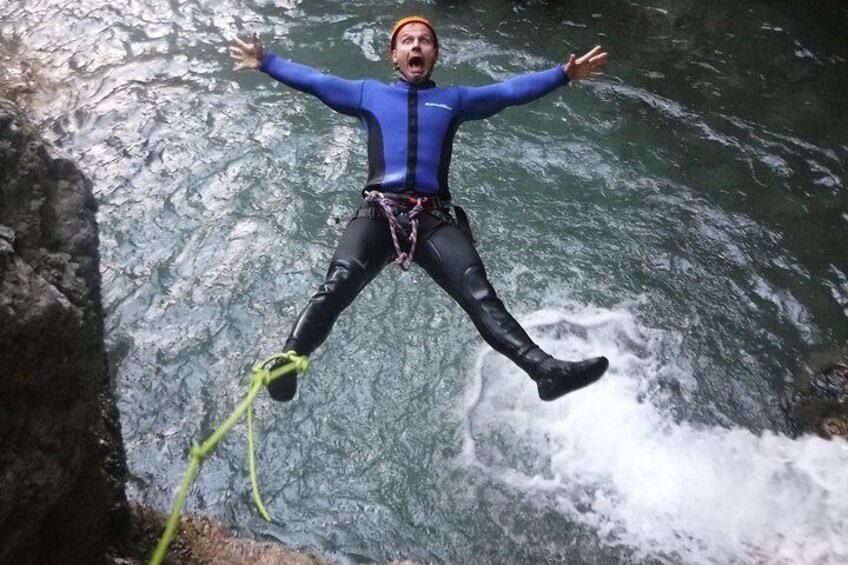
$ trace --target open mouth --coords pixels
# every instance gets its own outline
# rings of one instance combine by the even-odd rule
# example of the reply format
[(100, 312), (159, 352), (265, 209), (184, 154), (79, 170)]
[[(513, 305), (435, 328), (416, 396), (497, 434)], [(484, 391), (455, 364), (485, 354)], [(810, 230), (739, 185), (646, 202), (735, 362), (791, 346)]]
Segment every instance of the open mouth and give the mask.
[(414, 71), (423, 72), (424, 68), (424, 61), (422, 57), (418, 56), (411, 56), (408, 62), (408, 67), (410, 71)]

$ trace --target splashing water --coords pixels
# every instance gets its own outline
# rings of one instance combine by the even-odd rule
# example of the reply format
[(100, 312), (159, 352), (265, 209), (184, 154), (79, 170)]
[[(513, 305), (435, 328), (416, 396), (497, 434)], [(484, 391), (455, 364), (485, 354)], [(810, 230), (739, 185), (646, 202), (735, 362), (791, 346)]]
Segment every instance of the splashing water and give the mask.
[[(560, 513), (598, 533), (605, 544), (625, 547), (643, 558), (672, 563), (843, 563), (848, 557), (848, 441), (806, 437), (796, 440), (770, 433), (756, 434), (744, 429), (698, 426), (675, 420), (659, 396), (645, 392), (662, 372), (677, 372), (673, 362), (636, 352), (657, 350), (648, 343), (664, 336), (640, 327), (626, 311), (580, 311), (576, 305), (573, 312), (544, 311), (532, 316), (526, 325), (537, 328), (565, 323), (585, 329), (584, 337), (546, 338), (539, 340), (557, 355), (571, 359), (595, 353), (600, 343), (610, 349), (611, 370), (599, 383), (540, 409), (536, 398), (503, 374), (513, 370), (497, 361), (491, 380), (482, 377), (490, 350), (483, 350), (478, 356), (466, 404), (467, 418), (463, 455), (465, 463), (477, 467), (489, 477), (544, 500), (554, 499)], [(492, 456), (488, 438), (513, 433), (540, 458), (548, 462), (548, 468), (536, 473), (488, 463)], [(514, 403), (505, 408), (504, 398), (514, 398)]]
[[(844, 563), (848, 555), (848, 441), (805, 437), (795, 440), (771, 433), (756, 434), (741, 428), (698, 426), (675, 419), (664, 395), (650, 386), (667, 373), (681, 374), (673, 359), (660, 360), (654, 353), (667, 335), (639, 326), (626, 310), (587, 310), (575, 305), (572, 311), (544, 311), (531, 316), (527, 323), (538, 331), (563, 323), (584, 330), (561, 338), (547, 336), (539, 341), (563, 359), (595, 355), (602, 344), (611, 360), (610, 372), (597, 384), (540, 408), (534, 395), (507, 374), (515, 371), (486, 349), (479, 354), (465, 405), (464, 464), (480, 469), (490, 480), (501, 481), (540, 500), (551, 501), (562, 515), (598, 533), (604, 544), (625, 549), (639, 558), (671, 563), (704, 564), (745, 563)], [(509, 465), (491, 463), (509, 458), (511, 453), (495, 453), (493, 438), (504, 434), (516, 440), (505, 449), (512, 452), (522, 445), (547, 464), (545, 469), (522, 469), (522, 461)]]

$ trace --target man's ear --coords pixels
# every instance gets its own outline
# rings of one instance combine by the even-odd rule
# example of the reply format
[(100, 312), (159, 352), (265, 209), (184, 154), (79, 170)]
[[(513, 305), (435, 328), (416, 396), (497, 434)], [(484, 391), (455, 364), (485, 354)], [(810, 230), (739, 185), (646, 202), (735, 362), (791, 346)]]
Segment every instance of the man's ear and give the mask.
[(397, 65), (397, 51), (396, 49), (392, 49), (391, 52), (391, 57), (393, 64)]

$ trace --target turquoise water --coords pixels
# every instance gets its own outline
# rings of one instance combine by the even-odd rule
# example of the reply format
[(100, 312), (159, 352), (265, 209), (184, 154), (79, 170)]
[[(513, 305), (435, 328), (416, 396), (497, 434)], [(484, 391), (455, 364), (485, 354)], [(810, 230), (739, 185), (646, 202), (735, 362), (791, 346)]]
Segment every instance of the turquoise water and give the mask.
[(385, 47), (391, 22), (414, 11), (434, 19), (441, 37), (438, 83), (485, 84), (549, 65), (600, 43), (611, 52), (607, 79), (563, 89), (533, 104), (463, 127), (456, 142), (451, 180), (455, 199), (469, 210), (481, 253), (501, 298), (547, 350), (566, 359), (605, 353), (612, 367), (600, 384), (552, 404), (540, 404), (526, 376), (484, 345), (463, 313), (419, 270), (387, 269), (339, 321), (327, 344), (316, 353), (296, 401), (282, 407), (262, 396), (257, 406), (260, 483), (275, 523), (264, 524), (250, 501), (243, 425), (205, 463), (186, 508), (216, 516), (243, 535), (322, 553), (346, 563), (400, 559), (446, 563), (840, 563), (848, 560), (848, 442), (786, 437), (778, 402), (797, 377), (848, 342), (848, 209), (846, 205), (848, 142), (848, 10), (839, 2), (568, 2), (133, 2), (121, 6), (55, 1), (3, 3), (0, 34), (21, 37), (49, 84), (35, 111), (47, 137), (82, 164), (94, 182), (99, 209), (106, 328), (131, 474), (130, 497), (168, 510), (187, 466), (189, 448), (220, 424), (246, 392), (249, 366), (279, 349), (293, 319), (316, 287), (365, 178), (365, 148), (358, 124), (256, 73), (233, 73), (225, 48), (228, 38), (257, 30), (274, 52), (349, 78), (392, 78)]

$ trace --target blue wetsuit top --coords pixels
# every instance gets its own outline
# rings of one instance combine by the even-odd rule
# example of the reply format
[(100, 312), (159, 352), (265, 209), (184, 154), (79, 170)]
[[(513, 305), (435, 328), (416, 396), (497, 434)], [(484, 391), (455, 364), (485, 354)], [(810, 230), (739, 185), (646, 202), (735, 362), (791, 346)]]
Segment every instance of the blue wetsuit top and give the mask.
[(427, 195), (437, 194), (449, 199), (448, 176), (454, 136), (461, 122), (487, 118), (510, 106), (527, 103), (541, 97), (569, 81), (561, 65), (546, 71), (527, 74), (499, 83), (482, 87), (454, 86), (440, 89), (430, 80), (416, 86), (403, 81), (389, 85), (373, 80), (349, 80), (321, 73), (307, 66), (288, 61), (269, 53), (261, 61), (260, 70), (291, 87), (315, 96), (337, 112), (358, 117), (367, 133), (368, 143), (369, 174), (365, 189), (389, 192), (408, 192)]

